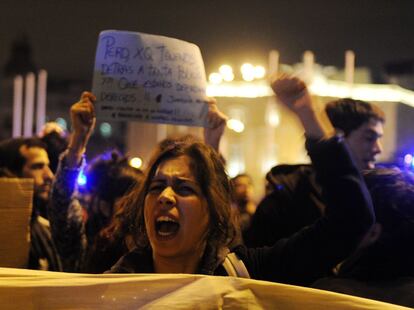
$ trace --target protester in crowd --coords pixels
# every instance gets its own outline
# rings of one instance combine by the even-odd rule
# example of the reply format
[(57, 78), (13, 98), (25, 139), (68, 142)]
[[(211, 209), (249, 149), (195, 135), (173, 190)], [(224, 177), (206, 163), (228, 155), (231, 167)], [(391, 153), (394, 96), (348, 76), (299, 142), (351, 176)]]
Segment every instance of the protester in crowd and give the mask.
[[(259, 204), (251, 223), (250, 229), (246, 233), (245, 241), (248, 246), (261, 246), (270, 245), (282, 238), (287, 237), (304, 227), (311, 224), (324, 214), (326, 203), (322, 198), (321, 188), (312, 165), (301, 164), (295, 165), (287, 165), (283, 164), (272, 168), (266, 176), (269, 190), (267, 194)], [(382, 150), (380, 139), (383, 134), (383, 125), (385, 121), (385, 116), (382, 110), (375, 105), (363, 101), (346, 98), (328, 103), (325, 110), (330, 121), (336, 130), (343, 133), (356, 165), (361, 170), (374, 168), (376, 157)]]
[[(86, 190), (90, 194), (89, 202), (81, 201), (74, 195), (76, 179), (80, 171), (82, 163), (82, 158), (95, 123), (93, 103), (95, 97), (90, 93), (86, 92), (82, 94), (80, 102), (74, 104), (71, 109), (71, 116), (73, 132), (70, 138), (69, 145), (62, 158), (54, 186), (51, 208), (51, 216), (53, 236), (62, 258), (64, 270), (72, 272), (102, 272), (110, 268), (119, 257), (135, 246), (129, 237), (131, 235), (129, 222), (126, 220), (125, 211), (122, 206), (115, 211), (116, 200), (127, 192), (128, 186), (120, 187), (120, 178), (111, 181), (111, 173), (106, 166), (104, 175), (99, 167), (108, 165), (100, 159), (96, 161), (86, 169), (87, 180), (93, 187)], [(205, 141), (218, 149), (225, 126), (226, 117), (218, 110), (214, 99), (210, 99), (208, 117), (207, 118), (208, 126), (204, 133)], [(127, 177), (124, 173), (133, 168), (126, 168), (126, 161), (122, 164), (116, 162), (117, 177), (126, 177), (129, 183), (139, 186), (139, 181), (136, 175), (134, 183), (130, 173)], [(84, 220), (82, 204), (89, 210), (88, 219)], [(159, 147), (165, 147), (176, 141), (167, 139)]]
[(85, 203), (87, 203), (87, 224), (88, 236), (95, 236), (103, 227), (107, 226), (113, 215), (116, 210), (116, 200), (127, 192), (130, 187), (136, 183), (139, 183), (143, 176), (142, 171), (129, 165), (128, 158), (123, 156), (117, 150), (112, 150), (101, 154), (95, 157), (87, 166), (84, 172), (85, 178), (85, 184), (80, 186), (80, 190), (83, 194)]
[(243, 173), (236, 176), (231, 179), (231, 183), (233, 188), (233, 207), (235, 210), (240, 226), (241, 231), (244, 232), (249, 228), (251, 219), (256, 209), (256, 204), (253, 199), (253, 181), (251, 177), (247, 174)]
[(3, 171), (7, 171), (4, 176), (8, 174), (21, 178), (32, 178), (34, 183), (33, 204), (32, 214), (30, 224), (30, 250), (28, 268), (57, 271), (61, 270), (61, 263), (54, 244), (51, 237), (47, 211), (47, 205), (49, 201), (52, 183), (54, 176), (49, 166), (49, 160), (46, 149), (46, 145), (36, 138), (13, 138), (0, 142), (0, 167)]
[[(125, 253), (131, 248), (128, 242), (127, 226), (122, 211), (117, 209), (116, 201), (126, 193), (131, 187), (140, 182), (143, 176), (141, 171), (130, 166), (126, 157), (122, 157), (119, 152), (114, 151), (96, 156), (85, 169), (84, 174), (86, 184), (79, 186), (70, 200), (71, 205), (68, 212), (69, 221), (73, 226), (76, 221), (77, 227), (85, 231), (86, 239), (78, 239), (79, 242), (85, 242), (80, 250), (78, 242), (71, 243), (67, 243), (66, 230), (66, 226), (57, 226), (53, 233), (58, 245), (65, 245), (59, 248), (62, 255), (62, 261), (66, 271), (79, 271), (91, 273), (101, 273), (109, 268)], [(61, 208), (59, 204), (67, 202), (53, 199), (52, 208)], [(56, 183), (54, 188), (58, 190), (64, 190)], [(59, 172), (57, 175), (58, 179), (64, 174)], [(83, 256), (77, 256), (82, 251)], [(73, 236), (79, 236), (78, 232)]]
[(414, 286), (414, 249), (413, 245), (414, 235), (414, 178), (411, 173), (403, 172), (397, 169), (382, 168), (366, 171), (365, 180), (372, 197), (376, 218), (376, 223), (355, 252), (351, 255), (339, 266), (335, 276), (324, 278), (317, 281), (313, 286), (319, 288), (399, 304), (405, 306), (414, 307), (414, 296), (413, 292)]
[(88, 243), (88, 250), (85, 272), (102, 273), (113, 265), (119, 258), (129, 250), (132, 245), (128, 245), (128, 236), (126, 224), (123, 220), (123, 214), (122, 210), (117, 210), (117, 200), (128, 192), (129, 188), (140, 183), (143, 177), (142, 171), (129, 165), (128, 158), (124, 157), (118, 152), (114, 150), (108, 153), (104, 153), (96, 157), (88, 166), (85, 172), (85, 176), (87, 181), (83, 189), (87, 198), (86, 204), (82, 205), (87, 207), (87, 216), (85, 229)]
[[(95, 118), (86, 124), (88, 115), (93, 115), (93, 106), (91, 102), (95, 98), (89, 93), (84, 93), (80, 102), (75, 104), (71, 110), (72, 124), (75, 130), (70, 138), (69, 145), (63, 156), (60, 169), (57, 174), (50, 208), (53, 237), (61, 254), (64, 271), (102, 272), (109, 268), (128, 248), (124, 236), (120, 237), (116, 231), (113, 236), (108, 236), (103, 232), (117, 220), (116, 200), (127, 192), (129, 188), (142, 179), (142, 172), (128, 165), (127, 158), (122, 157), (120, 153), (115, 151), (97, 156), (84, 170), (86, 184), (75, 191), (79, 171), (82, 167), (83, 154), (95, 123)], [(67, 166), (76, 162), (77, 168), (75, 173)]]
[(248, 249), (242, 245), (228, 249), (235, 234), (235, 226), (231, 219), (231, 186), (220, 158), (214, 150), (202, 143), (178, 143), (155, 154), (140, 188), (135, 188), (121, 200), (134, 222), (134, 237), (138, 248), (123, 257), (110, 271), (115, 272), (195, 273), (221, 275), (235, 275), (302, 285), (307, 285), (326, 273), (352, 251), (370, 228), (374, 220), (371, 203), (364, 184), (359, 172), (353, 164), (342, 138), (337, 136), (324, 141), (324, 132), (315, 115), (310, 97), (303, 82), (295, 78), (283, 76), (272, 83), (279, 100), (292, 109), (303, 123), (307, 137), (307, 147), (324, 188), (329, 216), (324, 216), (313, 225), (289, 238), (276, 243), (271, 247), (256, 249)]

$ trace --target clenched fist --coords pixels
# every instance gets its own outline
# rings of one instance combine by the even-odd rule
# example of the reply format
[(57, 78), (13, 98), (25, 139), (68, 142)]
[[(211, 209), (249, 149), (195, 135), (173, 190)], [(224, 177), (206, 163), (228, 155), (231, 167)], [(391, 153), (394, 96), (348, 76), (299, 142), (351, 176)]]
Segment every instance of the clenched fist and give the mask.
[(93, 103), (96, 99), (96, 98), (92, 93), (88, 92), (83, 92), (79, 101), (73, 104), (70, 110), (71, 119), (72, 125), (72, 129), (74, 134), (86, 135), (90, 135), (90, 134), (94, 128), (96, 120), (95, 115), (95, 111)]
[(323, 138), (326, 134), (315, 112), (312, 100), (310, 96), (305, 83), (297, 77), (290, 76), (285, 74), (281, 74), (274, 79), (271, 83), (271, 86), (279, 101), (286, 106), (296, 114), (300, 120), (307, 136), (318, 139)]
[(312, 110), (312, 102), (310, 97), (306, 86), (304, 82), (298, 78), (286, 75), (287, 74), (280, 74), (276, 79), (272, 81), (271, 86), (276, 95), (280, 102), (296, 113), (302, 113), (303, 110)]

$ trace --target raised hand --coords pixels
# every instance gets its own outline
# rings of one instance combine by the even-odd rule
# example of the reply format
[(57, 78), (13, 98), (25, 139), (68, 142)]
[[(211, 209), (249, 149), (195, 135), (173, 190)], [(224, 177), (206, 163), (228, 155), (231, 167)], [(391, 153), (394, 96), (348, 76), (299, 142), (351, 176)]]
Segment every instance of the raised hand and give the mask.
[(78, 165), (81, 159), (82, 155), (85, 151), (88, 141), (93, 130), (95, 126), (96, 120), (95, 115), (95, 111), (93, 103), (96, 99), (96, 98), (92, 93), (88, 92), (83, 92), (80, 98), (80, 100), (72, 105), (70, 111), (72, 126), (72, 132), (68, 148), (68, 154), (67, 158), (69, 166), (74, 166)]
[(275, 93), (278, 100), (290, 109), (297, 114), (302, 113), (306, 113), (313, 110), (312, 102), (307, 89), (306, 85), (303, 81), (298, 78), (290, 76), (285, 74), (281, 74), (274, 79), (271, 84), (272, 89)]
[(213, 97), (208, 99), (209, 109), (207, 117), (207, 127), (204, 128), (204, 142), (214, 148), (218, 153), (220, 141), (225, 129), (228, 117), (218, 109), (216, 101)]
[(313, 103), (308, 91), (305, 83), (297, 77), (290, 76), (285, 74), (280, 74), (271, 82), (271, 86), (279, 101), (290, 109), (298, 116), (305, 130), (306, 135), (313, 138), (322, 138), (326, 135), (321, 123), (317, 117), (314, 108)]
[(95, 117), (95, 112), (93, 103), (97, 98), (91, 93), (86, 91), (82, 93), (80, 100), (72, 105), (70, 111), (72, 126), (72, 130), (74, 134), (84, 135), (89, 136), (94, 128), (96, 120)]

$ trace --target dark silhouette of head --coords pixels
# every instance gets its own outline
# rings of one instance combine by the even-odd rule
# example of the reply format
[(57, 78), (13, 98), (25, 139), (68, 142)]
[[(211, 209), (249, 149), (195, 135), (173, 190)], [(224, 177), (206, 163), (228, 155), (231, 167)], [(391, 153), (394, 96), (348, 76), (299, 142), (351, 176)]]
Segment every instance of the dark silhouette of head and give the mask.
[(364, 172), (364, 177), (372, 198), (376, 216), (376, 223), (361, 244), (360, 249), (347, 261), (342, 266), (342, 271), (355, 277), (365, 279), (390, 278), (398, 276), (414, 276), (414, 267), (412, 263), (414, 260), (414, 250), (413, 246), (414, 234), (414, 177), (411, 173), (402, 171), (396, 168), (380, 168), (371, 170)]

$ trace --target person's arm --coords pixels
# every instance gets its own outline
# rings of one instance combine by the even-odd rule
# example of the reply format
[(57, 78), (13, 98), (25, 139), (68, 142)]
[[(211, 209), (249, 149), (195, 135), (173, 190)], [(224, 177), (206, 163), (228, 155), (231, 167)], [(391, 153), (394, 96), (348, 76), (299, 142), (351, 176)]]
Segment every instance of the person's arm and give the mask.
[(77, 199), (73, 197), (77, 178), (81, 169), (83, 155), (95, 122), (94, 112), (92, 103), (95, 98), (91, 93), (84, 92), (81, 97), (80, 101), (71, 106), (72, 134), (67, 150), (61, 156), (58, 169), (53, 186), (51, 199), (48, 212), (50, 221), (53, 239), (61, 259), (64, 271), (73, 272), (78, 272), (81, 270), (87, 245), (82, 207)]
[(96, 120), (93, 102), (97, 99), (91, 92), (83, 92), (79, 102), (73, 104), (70, 110), (72, 126), (72, 132), (67, 150), (66, 158), (67, 160), (68, 168), (76, 168), (81, 162), (81, 160), (92, 132), (95, 126)]
[(222, 112), (218, 109), (216, 101), (214, 98), (209, 98), (208, 103), (209, 105), (209, 109), (207, 117), (207, 127), (204, 128), (204, 142), (209, 145), (213, 148), (219, 153), (219, 147), (222, 135), (223, 135), (228, 117)]
[(257, 279), (276, 281), (300, 285), (308, 285), (328, 272), (352, 252), (372, 225), (375, 219), (371, 200), (363, 180), (351, 157), (342, 137), (336, 136), (330, 139), (323, 139), (325, 133), (314, 111), (312, 102), (305, 86), (299, 79), (283, 76), (271, 84), (279, 100), (290, 108), (300, 119), (304, 127), (307, 138), (307, 149), (319, 178), (327, 208), (325, 215), (313, 224), (301, 230), (289, 238), (281, 240), (271, 247), (246, 251), (246, 261), (251, 264), (248, 267)]

